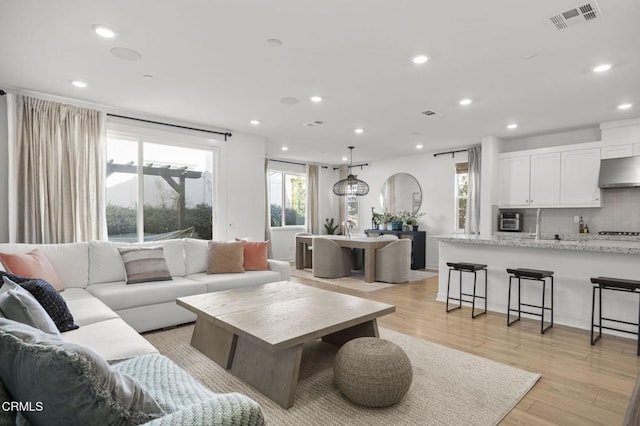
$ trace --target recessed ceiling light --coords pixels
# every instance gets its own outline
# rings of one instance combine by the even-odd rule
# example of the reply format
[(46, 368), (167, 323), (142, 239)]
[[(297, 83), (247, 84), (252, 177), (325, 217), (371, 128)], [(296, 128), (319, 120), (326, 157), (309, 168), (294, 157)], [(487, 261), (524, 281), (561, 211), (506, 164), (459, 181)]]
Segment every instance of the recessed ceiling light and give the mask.
[(630, 103), (625, 103), (623, 104), (619, 104), (617, 108), (621, 110), (625, 110), (630, 108), (634, 105)]
[(283, 104), (288, 105), (294, 105), (300, 102), (300, 100), (296, 98), (290, 97), (284, 97), (279, 101)]
[(344, 156), (342, 157), (342, 161), (348, 161), (348, 157)]
[(422, 64), (426, 63), (429, 59), (427, 56), (423, 55), (417, 55), (412, 58), (412, 62), (415, 64)]
[(322, 101), (323, 100), (322, 97), (318, 96), (313, 96), (309, 98), (311, 99), (310, 100), (315, 103), (318, 103)]
[(459, 104), (464, 106), (468, 105), (472, 103), (472, 100), (467, 98), (459, 101)]
[(514, 129), (518, 128), (518, 124), (514, 123), (512, 123), (505, 126), (509, 129)]
[(153, 76), (148, 74), (144, 74), (146, 75), (143, 75), (143, 78), (147, 80), (152, 80), (153, 78)]
[(282, 146), (281, 149), (283, 151), (288, 151), (289, 148), (286, 146)]
[(592, 71), (598, 73), (605, 72), (611, 69), (613, 67), (609, 64), (602, 64), (593, 68)]
[(272, 38), (273, 39), (268, 39), (265, 41), (265, 45), (269, 47), (278, 47), (282, 46), (283, 42), (282, 41), (278, 39)]
[(361, 134), (365, 131), (361, 128), (357, 128), (353, 131), (358, 134)]
[(417, 144), (416, 147), (418, 149), (422, 149), (423, 147), (423, 145), (421, 144)]
[(260, 124), (260, 122), (261, 121), (257, 120), (253, 119), (255, 120), (250, 120), (250, 124), (255, 126)]
[(142, 59), (142, 54), (132, 49), (127, 48), (123, 47), (115, 47), (110, 50), (112, 55), (120, 59), (131, 61), (136, 61)]
[(83, 81), (77, 80), (73, 80), (69, 82), (74, 86), (80, 88), (85, 88), (87, 87), (87, 83)]
[(109, 38), (113, 38), (116, 36), (116, 32), (110, 28), (104, 25), (103, 25), (96, 24), (92, 26), (92, 28), (95, 33), (101, 37), (111, 39)]

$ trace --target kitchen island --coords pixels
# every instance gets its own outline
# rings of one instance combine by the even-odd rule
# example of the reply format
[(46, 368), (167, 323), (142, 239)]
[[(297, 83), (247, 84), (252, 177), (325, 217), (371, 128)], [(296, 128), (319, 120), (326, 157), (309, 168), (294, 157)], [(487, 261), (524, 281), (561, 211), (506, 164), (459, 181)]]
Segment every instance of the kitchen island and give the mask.
[[(507, 268), (523, 268), (549, 270), (554, 271), (555, 282), (554, 299), (554, 323), (586, 329), (590, 329), (592, 289), (591, 277), (604, 276), (636, 280), (640, 279), (640, 238), (605, 239), (598, 236), (560, 236), (561, 240), (554, 240), (554, 235), (543, 235), (540, 240), (523, 236), (508, 236), (502, 235), (487, 237), (471, 235), (457, 235), (433, 237), (439, 241), (439, 287), (437, 300), (446, 301), (447, 276), (448, 272), (447, 262), (465, 262), (487, 264), (488, 276), (488, 311), (507, 313), (508, 279)], [(603, 307), (603, 316), (631, 322), (638, 322), (638, 295), (616, 292), (605, 292)], [(522, 302), (540, 304), (541, 286), (532, 283), (522, 286)], [(463, 274), (463, 291), (467, 293), (473, 284), (471, 274)], [(452, 291), (457, 288), (458, 273), (452, 273)]]

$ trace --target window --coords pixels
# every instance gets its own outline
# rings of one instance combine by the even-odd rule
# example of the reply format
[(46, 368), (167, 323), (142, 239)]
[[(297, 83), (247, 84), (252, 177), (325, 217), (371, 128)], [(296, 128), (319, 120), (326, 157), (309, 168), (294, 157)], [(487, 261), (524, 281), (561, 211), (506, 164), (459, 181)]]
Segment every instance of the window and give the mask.
[[(204, 239), (212, 239), (215, 173), (214, 168), (215, 148), (209, 148), (186, 146), (179, 143), (169, 144), (150, 142), (134, 135), (121, 135), (109, 132), (107, 139), (107, 154), (106, 205), (108, 238), (112, 241), (146, 241), (188, 237)], [(174, 138), (181, 138), (177, 133)]]
[(468, 163), (458, 163), (454, 166), (456, 167), (455, 180), (455, 194), (454, 201), (455, 217), (454, 232), (465, 232), (466, 213), (468, 190)]
[(271, 227), (298, 226), (305, 226), (306, 199), (306, 176), (303, 174), (299, 174), (274, 170), (270, 170), (269, 175), (270, 217)]

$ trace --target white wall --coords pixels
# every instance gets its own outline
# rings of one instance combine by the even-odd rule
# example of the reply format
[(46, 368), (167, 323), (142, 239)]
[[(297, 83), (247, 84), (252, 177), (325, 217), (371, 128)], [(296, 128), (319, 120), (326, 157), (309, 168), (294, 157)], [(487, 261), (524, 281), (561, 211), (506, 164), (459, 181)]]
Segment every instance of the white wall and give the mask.
[(454, 218), (454, 197), (455, 163), (467, 162), (467, 152), (456, 153), (454, 158), (450, 155), (445, 155), (434, 157), (432, 152), (425, 153), (408, 157), (402, 157), (371, 163), (361, 171), (357, 170), (358, 178), (363, 180), (369, 184), (370, 190), (369, 194), (360, 198), (359, 213), (359, 226), (362, 230), (371, 227), (371, 207), (375, 207), (377, 212), (381, 212), (382, 208), (379, 201), (379, 195), (382, 185), (387, 178), (396, 173), (408, 173), (414, 176), (420, 184), (422, 192), (422, 203), (419, 211), (426, 213), (419, 221), (419, 229), (427, 231), (426, 256), (426, 267), (437, 269), (438, 265), (438, 242), (429, 238), (431, 236), (451, 234), (453, 230)]
[(221, 200), (224, 204), (219, 224), (224, 225), (224, 230), (215, 225), (216, 230), (223, 232), (220, 239), (230, 240), (236, 237), (249, 237), (258, 241), (264, 240), (265, 232), (266, 203), (265, 198), (265, 171), (264, 167), (265, 151), (265, 138), (234, 132), (226, 146), (226, 153), (222, 152), (221, 159), (226, 169), (222, 169), (223, 174), (218, 177), (226, 193)]
[(510, 152), (547, 147), (583, 143), (597, 141), (601, 139), (601, 132), (599, 128), (589, 128), (557, 133), (552, 133), (543, 135), (505, 140), (502, 141), (501, 152)]
[(8, 221), (8, 140), (7, 117), (7, 111), (6, 96), (0, 96), (0, 243), (9, 242)]

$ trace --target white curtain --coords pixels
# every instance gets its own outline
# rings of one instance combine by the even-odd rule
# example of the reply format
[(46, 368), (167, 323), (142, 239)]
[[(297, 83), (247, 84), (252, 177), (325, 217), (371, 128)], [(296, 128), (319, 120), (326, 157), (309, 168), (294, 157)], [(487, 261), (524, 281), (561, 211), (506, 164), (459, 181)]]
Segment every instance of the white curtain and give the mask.
[(265, 185), (265, 241), (269, 241), (267, 252), (268, 258), (272, 259), (272, 251), (271, 234), (270, 230), (271, 226), (270, 213), (270, 196), (269, 173), (269, 160), (265, 159), (264, 167)]
[[(347, 219), (346, 202), (346, 196), (339, 196), (338, 222), (337, 234), (344, 234), (344, 228), (341, 224)], [(350, 171), (346, 165), (340, 166), (338, 171), (339, 173), (339, 180), (346, 179)]]
[(480, 197), (481, 161), (481, 146), (473, 146), (468, 149), (468, 191), (466, 212), (465, 233), (470, 234), (478, 234), (480, 231)]
[(307, 188), (306, 211), (306, 231), (316, 235), (320, 233), (318, 211), (318, 192), (319, 170), (319, 166), (310, 164), (307, 164)]
[(19, 95), (9, 97), (10, 113), (9, 150), (13, 164), (10, 171), (10, 198), (12, 211), (10, 215), (10, 237), (13, 242), (36, 243), (60, 243), (86, 241), (104, 238), (106, 233), (104, 194), (105, 188), (105, 114), (97, 111)]

